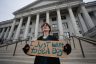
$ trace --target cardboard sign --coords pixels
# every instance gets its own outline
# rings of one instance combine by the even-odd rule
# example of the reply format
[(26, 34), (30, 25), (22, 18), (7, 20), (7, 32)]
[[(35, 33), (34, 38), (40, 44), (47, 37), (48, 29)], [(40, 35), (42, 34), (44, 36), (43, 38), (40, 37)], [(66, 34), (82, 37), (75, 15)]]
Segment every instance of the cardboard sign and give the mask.
[(67, 55), (68, 54), (64, 53), (63, 48), (65, 42), (63, 41), (35, 41), (31, 43), (30, 49), (27, 54), (31, 55), (40, 56), (54, 57), (59, 57), (63, 58), (67, 56)]

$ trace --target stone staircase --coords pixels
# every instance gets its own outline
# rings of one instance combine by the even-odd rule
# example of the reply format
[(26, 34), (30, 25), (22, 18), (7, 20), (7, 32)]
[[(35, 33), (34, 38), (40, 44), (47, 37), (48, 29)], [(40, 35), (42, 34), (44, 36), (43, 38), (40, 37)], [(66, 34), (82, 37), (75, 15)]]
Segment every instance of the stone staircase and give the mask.
[[(73, 42), (71, 39), (72, 53), (66, 58), (60, 58), (61, 64), (96, 64), (96, 46), (83, 41), (81, 41), (85, 55), (85, 58), (83, 58), (81, 50), (79, 43), (79, 42), (75, 37), (74, 39), (75, 47), (74, 49)], [(0, 64), (34, 64), (34, 62), (35, 56), (28, 56), (23, 53), (22, 48), (24, 47), (25, 43), (25, 42), (20, 43), (22, 42), (18, 43), (15, 56), (13, 56), (13, 54), (15, 47), (16, 44), (10, 45), (6, 48), (7, 47), (4, 47), (0, 48)]]

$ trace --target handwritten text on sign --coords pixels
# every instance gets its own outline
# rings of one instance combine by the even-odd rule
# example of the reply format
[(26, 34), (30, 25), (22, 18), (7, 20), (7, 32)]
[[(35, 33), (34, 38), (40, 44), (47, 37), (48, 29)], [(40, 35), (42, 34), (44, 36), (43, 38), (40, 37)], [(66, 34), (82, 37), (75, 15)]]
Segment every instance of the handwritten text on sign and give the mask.
[(32, 55), (41, 56), (56, 57), (65, 57), (66, 55), (67, 54), (63, 52), (64, 41), (36, 41), (31, 43), (33, 44), (30, 46), (30, 50), (29, 50), (28, 54)]

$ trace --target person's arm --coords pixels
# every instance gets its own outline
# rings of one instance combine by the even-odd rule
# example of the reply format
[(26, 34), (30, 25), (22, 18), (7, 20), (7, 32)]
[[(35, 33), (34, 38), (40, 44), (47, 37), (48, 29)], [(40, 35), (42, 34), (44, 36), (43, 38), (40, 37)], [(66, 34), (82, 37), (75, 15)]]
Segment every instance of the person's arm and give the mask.
[[(23, 49), (23, 51), (27, 56), (28, 54), (26, 53), (28, 52), (30, 48), (29, 44), (26, 44)], [(42, 39), (42, 35), (41, 37), (37, 38), (37, 40), (41, 40)], [(30, 56), (35, 56), (33, 55), (28, 55)], [(35, 40), (34, 39), (34, 41), (35, 41)]]
[(68, 56), (70, 54), (72, 49), (70, 44), (67, 43), (64, 47), (64, 50), (63, 51), (67, 53)]

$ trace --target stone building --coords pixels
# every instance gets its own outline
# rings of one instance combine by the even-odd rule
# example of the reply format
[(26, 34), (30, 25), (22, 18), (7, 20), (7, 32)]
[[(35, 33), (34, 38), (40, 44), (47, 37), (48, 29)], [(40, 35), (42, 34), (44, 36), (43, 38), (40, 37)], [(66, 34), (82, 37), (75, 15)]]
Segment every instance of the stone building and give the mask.
[(87, 3), (84, 3), (83, 0), (38, 0), (34, 2), (12, 13), (16, 16), (12, 19), (0, 22), (0, 38), (6, 39), (10, 40), (9, 39), (15, 40), (18, 39), (22, 39), (31, 38), (29, 39), (40, 37), (38, 36), (42, 35), (41, 29), (40, 25), (41, 26), (45, 21), (51, 25), (52, 30), (51, 34), (55, 35), (61, 39), (65, 37), (69, 37), (73, 35), (80, 36), (84, 36), (96, 38), (96, 1)]

